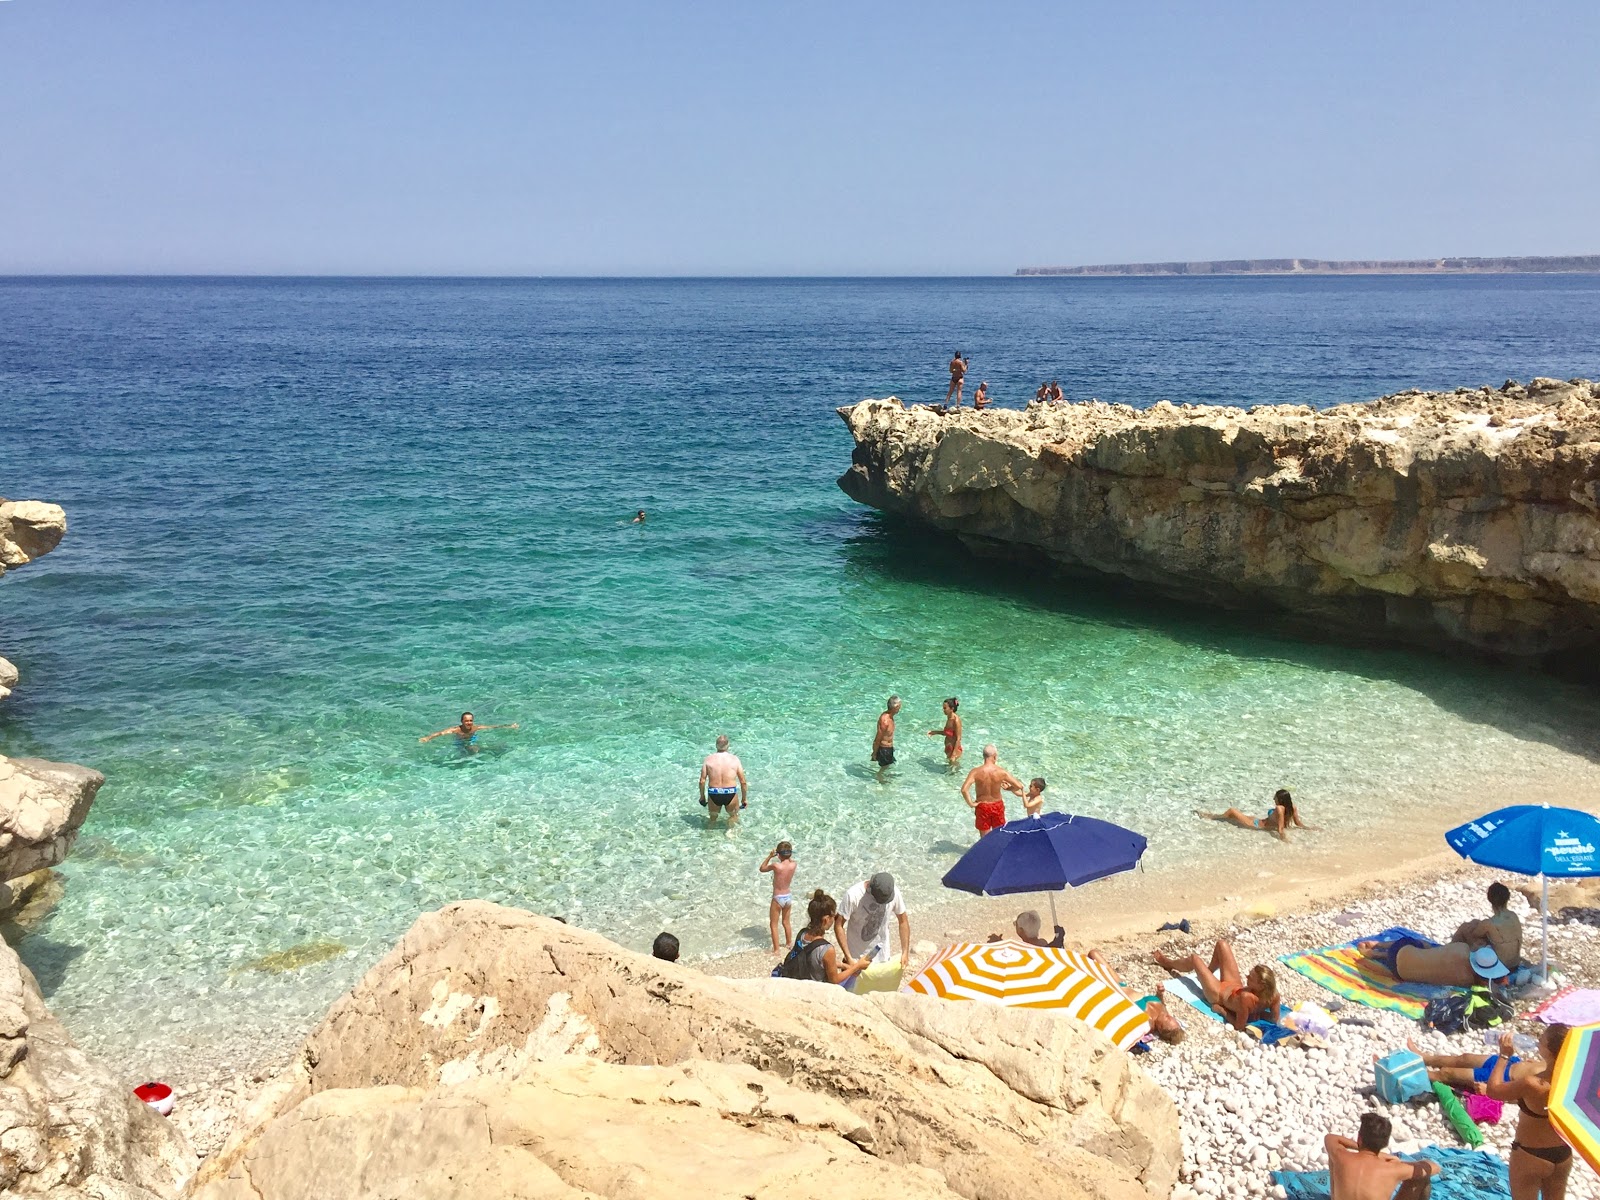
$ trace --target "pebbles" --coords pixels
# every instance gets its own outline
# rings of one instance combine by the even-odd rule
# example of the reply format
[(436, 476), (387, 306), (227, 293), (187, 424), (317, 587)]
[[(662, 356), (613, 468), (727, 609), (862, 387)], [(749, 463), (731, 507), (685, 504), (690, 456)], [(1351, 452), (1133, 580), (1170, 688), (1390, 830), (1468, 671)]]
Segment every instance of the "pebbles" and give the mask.
[[(1386, 1106), (1371, 1094), (1374, 1057), (1404, 1047), (1408, 1037), (1429, 1053), (1490, 1053), (1480, 1030), (1448, 1038), (1402, 1016), (1345, 1002), (1337, 1015), (1372, 1020), (1372, 1027), (1340, 1024), (1319, 1049), (1290, 1045), (1260, 1047), (1176, 1000), (1172, 1006), (1189, 1033), (1175, 1048), (1159, 1044), (1141, 1063), (1170, 1094), (1180, 1109), (1185, 1160), (1173, 1200), (1283, 1196), (1270, 1182), (1271, 1170), (1317, 1171), (1328, 1165), (1322, 1139), (1329, 1131), (1353, 1138), (1362, 1112), (1380, 1110), (1393, 1121), (1391, 1151), (1413, 1151), (1431, 1143), (1451, 1148), (1462, 1144), (1433, 1100)], [(1462, 920), (1487, 914), (1483, 890), (1497, 875), (1470, 868), (1457, 870), (1402, 895), (1370, 894), (1350, 906), (1363, 915), (1352, 923), (1335, 922), (1342, 909), (1200, 931), (1191, 939), (1162, 941), (1163, 949), (1208, 951), (1217, 935), (1233, 943), (1242, 970), (1262, 961), (1275, 968), (1286, 1005), (1307, 999), (1331, 1008), (1338, 998), (1275, 962), (1281, 953), (1344, 941), (1400, 923), (1444, 940)], [(1551, 950), (1570, 983), (1593, 986), (1600, 977), (1600, 928), (1575, 922), (1551, 925)], [(1115, 952), (1126, 979), (1149, 988), (1165, 976), (1126, 945)], [(1516, 895), (1511, 903), (1524, 922), (1524, 960), (1539, 961), (1539, 914)], [(1506, 1157), (1516, 1127), (1514, 1108), (1496, 1125), (1483, 1126), (1486, 1148)], [(1581, 1163), (1573, 1173), (1567, 1194), (1575, 1200), (1600, 1200), (1600, 1181)], [(1543, 1028), (1537, 1022), (1521, 1021), (1517, 1028), (1537, 1035)]]

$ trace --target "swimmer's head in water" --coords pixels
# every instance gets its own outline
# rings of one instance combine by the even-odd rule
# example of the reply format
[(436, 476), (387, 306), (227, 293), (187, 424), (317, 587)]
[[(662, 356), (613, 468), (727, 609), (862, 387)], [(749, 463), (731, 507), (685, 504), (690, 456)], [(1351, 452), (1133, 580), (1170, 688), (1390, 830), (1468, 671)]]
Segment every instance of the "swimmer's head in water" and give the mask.
[(474, 721), (472, 712), (462, 712), (460, 722), (464, 726), (471, 726)]
[(729, 738), (725, 735), (718, 735), (715, 741), (715, 747), (718, 752), (724, 752), (728, 751), (730, 744)]

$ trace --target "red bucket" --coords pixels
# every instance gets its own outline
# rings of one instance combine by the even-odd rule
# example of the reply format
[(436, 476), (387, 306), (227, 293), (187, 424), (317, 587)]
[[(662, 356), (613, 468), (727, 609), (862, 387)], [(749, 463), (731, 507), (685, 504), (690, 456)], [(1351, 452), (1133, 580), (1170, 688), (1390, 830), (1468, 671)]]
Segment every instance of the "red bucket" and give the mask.
[(159, 1114), (165, 1116), (170, 1114), (174, 1106), (173, 1094), (170, 1086), (159, 1082), (145, 1082), (134, 1089), (135, 1096)]

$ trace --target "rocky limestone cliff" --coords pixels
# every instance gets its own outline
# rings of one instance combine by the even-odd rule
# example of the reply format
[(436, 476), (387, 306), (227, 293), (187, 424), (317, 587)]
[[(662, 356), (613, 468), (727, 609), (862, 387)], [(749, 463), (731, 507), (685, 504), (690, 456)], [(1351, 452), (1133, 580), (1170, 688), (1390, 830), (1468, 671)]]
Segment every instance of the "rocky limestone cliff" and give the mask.
[(839, 410), (856, 443), (852, 466), (838, 481), (852, 499), (951, 532), (977, 551), (1033, 557), (1222, 606), (1278, 609), (1325, 633), (1438, 647), (1462, 646), (1511, 660), (1550, 661), (1594, 676), (1600, 651), (1600, 384), (1536, 379), (1530, 385), (1447, 393), (1411, 392), (1319, 411), (1304, 406), (1212, 407), (1159, 403), (1145, 410), (1097, 402), (942, 415), (930, 406), (904, 407), (898, 399), (870, 400)]
[(200, 1172), (197, 1200), (310, 1200), (314, 1197), (664, 1197), (842, 1200), (897, 1194), (987, 1200), (1146, 1200), (1171, 1194), (1181, 1154), (1175, 1108), (1167, 1096), (1102, 1035), (1054, 1015), (901, 995), (853, 996), (834, 986), (776, 980), (733, 982), (624, 950), (600, 937), (526, 912), (470, 900), (424, 916), (311, 1035), (297, 1066), (260, 1096), (235, 1137)]
[(175, 1200), (192, 1176), (198, 1162), (177, 1129), (134, 1097), (129, 1084), (81, 1052), (47, 1010), (34, 979), (9, 946), (0, 941), (0, 1197), (38, 1196), (53, 1200)]
[[(69, 855), (81, 827), (104, 780), (103, 774), (80, 766), (26, 758), (13, 759), (0, 755), (0, 884), (59, 864)], [(9, 898), (0, 887), (0, 909), (9, 908)]]
[[(65, 512), (58, 506), (36, 501), (7, 501), (0, 497), (0, 576), (54, 549), (66, 532)], [(4, 700), (18, 683), (18, 671), (12, 663), (0, 656), (0, 700)]]

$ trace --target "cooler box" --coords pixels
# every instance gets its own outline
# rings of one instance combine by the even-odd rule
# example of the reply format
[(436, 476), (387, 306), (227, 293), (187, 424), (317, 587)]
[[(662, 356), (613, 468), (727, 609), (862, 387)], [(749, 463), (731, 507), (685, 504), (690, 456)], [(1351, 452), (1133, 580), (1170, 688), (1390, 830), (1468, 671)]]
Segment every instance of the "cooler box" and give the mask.
[(1421, 1095), (1432, 1095), (1432, 1089), (1422, 1057), (1408, 1050), (1389, 1053), (1375, 1063), (1375, 1089), (1379, 1099), (1388, 1104), (1403, 1103)]

